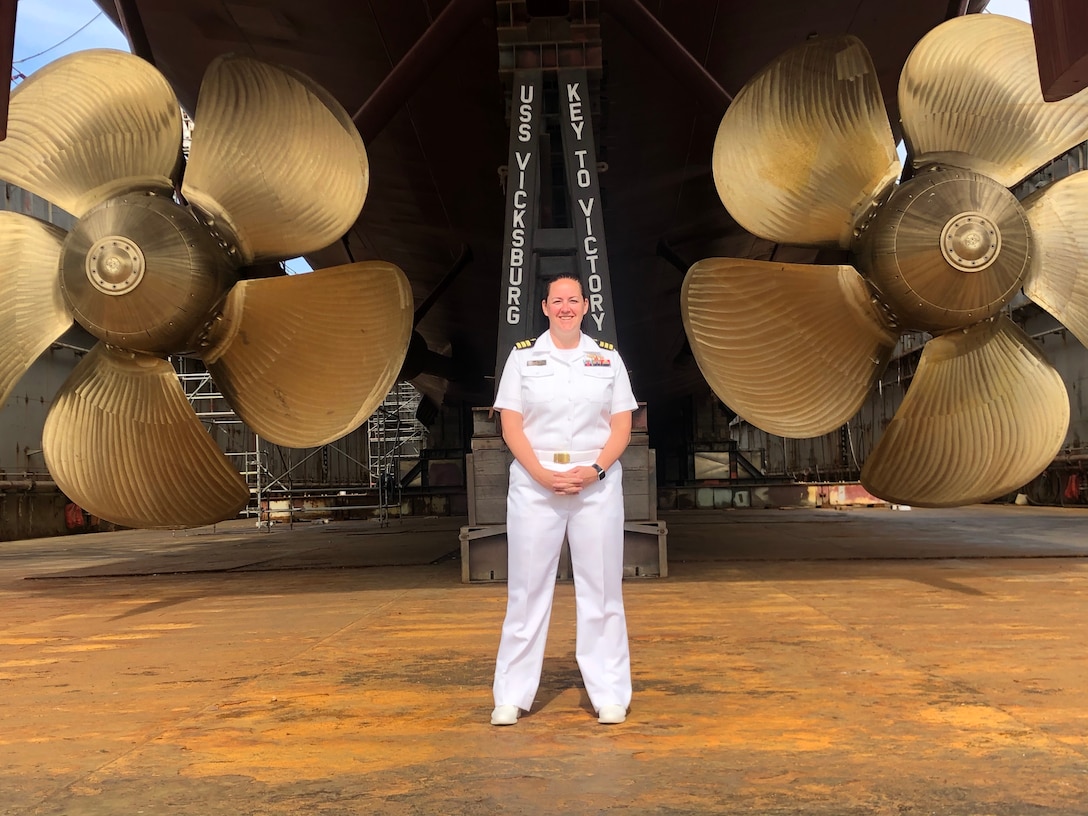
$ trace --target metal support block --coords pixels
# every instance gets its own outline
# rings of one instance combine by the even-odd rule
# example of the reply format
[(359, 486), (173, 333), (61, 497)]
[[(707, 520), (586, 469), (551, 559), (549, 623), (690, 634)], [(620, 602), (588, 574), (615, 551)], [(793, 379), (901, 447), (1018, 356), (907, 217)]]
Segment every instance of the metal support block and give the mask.
[[(506, 524), (485, 526), (464, 526), (460, 531), (462, 583), (507, 581), (508, 575), (508, 545)], [(667, 529), (664, 521), (624, 523), (624, 551), (623, 570), (624, 578), (643, 577), (667, 577)], [(568, 541), (563, 541), (556, 581), (572, 580), (573, 573)]]
[(667, 528), (664, 521), (636, 521), (624, 523), (624, 577), (668, 577), (667, 557)]
[[(508, 577), (508, 542), (505, 524), (478, 527), (474, 526), (462, 527), (460, 533), (462, 572), (462, 583), (481, 582), (505, 582)], [(571, 580), (572, 574), (569, 546), (564, 539), (556, 579), (558, 581)]]

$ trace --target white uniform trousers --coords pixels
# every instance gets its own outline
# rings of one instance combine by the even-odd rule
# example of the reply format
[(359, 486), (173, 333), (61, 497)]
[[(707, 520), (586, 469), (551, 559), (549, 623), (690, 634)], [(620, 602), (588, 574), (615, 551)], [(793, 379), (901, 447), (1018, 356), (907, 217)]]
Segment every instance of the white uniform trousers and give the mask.
[(605, 705), (629, 706), (631, 698), (630, 658), (622, 593), (623, 563), (623, 523), (622, 472), (618, 462), (609, 469), (606, 479), (586, 487), (578, 495), (560, 496), (539, 485), (516, 460), (511, 467), (507, 509), (508, 563), (508, 603), (497, 659), (493, 690), (495, 705), (515, 705), (526, 711), (530, 710), (539, 684), (564, 533), (569, 541), (576, 598), (576, 658), (592, 705), (597, 712)]

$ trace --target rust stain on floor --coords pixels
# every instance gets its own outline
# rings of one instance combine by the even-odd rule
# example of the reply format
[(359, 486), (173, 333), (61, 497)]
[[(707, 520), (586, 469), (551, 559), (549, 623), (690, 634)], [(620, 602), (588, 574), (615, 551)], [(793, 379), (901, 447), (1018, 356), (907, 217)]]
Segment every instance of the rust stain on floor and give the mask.
[[(1088, 635), (1088, 552), (1078, 511), (995, 507), (948, 511), (755, 511), (670, 516), (670, 577), (625, 583), (636, 693), (627, 724), (600, 727), (591, 711), (574, 662), (573, 587), (559, 584), (543, 679), (535, 710), (510, 729), (489, 726), (491, 672), (505, 601), (504, 586), (459, 584), (460, 564), (434, 555), (457, 549), (456, 520), (420, 522), (383, 532), (344, 523), (262, 534), (236, 526), (182, 536), (133, 532), (4, 544), (0, 564), (0, 813), (79, 816), (103, 814), (709, 814), (1082, 814), (1088, 812)], [(156, 563), (168, 556), (171, 574), (156, 574)]]

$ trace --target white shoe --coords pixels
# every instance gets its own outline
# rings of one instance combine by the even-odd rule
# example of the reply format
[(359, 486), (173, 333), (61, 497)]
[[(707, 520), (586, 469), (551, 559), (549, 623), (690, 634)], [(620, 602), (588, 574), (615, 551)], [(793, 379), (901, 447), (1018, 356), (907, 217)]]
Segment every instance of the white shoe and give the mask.
[(492, 713), (490, 723), (495, 726), (504, 726), (513, 725), (517, 723), (520, 711), (518, 707), (514, 705), (497, 705)]
[(603, 705), (599, 711), (598, 722), (602, 724), (619, 724), (624, 722), (626, 718), (626, 710), (623, 706), (615, 705)]

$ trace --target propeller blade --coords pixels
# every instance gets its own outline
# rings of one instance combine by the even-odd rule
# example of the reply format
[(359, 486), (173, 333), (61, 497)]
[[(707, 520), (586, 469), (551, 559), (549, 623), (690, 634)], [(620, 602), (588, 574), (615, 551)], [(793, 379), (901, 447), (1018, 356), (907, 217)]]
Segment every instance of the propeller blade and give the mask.
[(848, 248), (854, 239), (856, 222), (866, 217), (872, 205), (880, 201), (899, 175), (900, 166), (872, 59), (860, 40), (849, 35), (810, 41), (781, 55), (746, 84), (723, 115), (713, 151), (713, 176), (721, 199), (735, 220), (751, 233), (777, 243)]
[(64, 493), (89, 512), (123, 526), (139, 528), (179, 528), (211, 524), (237, 515), (249, 500), (249, 488), (205, 430), (189, 404), (171, 365), (165, 359), (117, 351), (100, 342), (77, 366), (57, 394), (43, 429), (43, 446), (47, 467)]
[(214, 220), (223, 222), (239, 246), (244, 262), (295, 257), (326, 247), (342, 237), (354, 223), (364, 202), (369, 182), (368, 162), (362, 140), (348, 114), (329, 93), (301, 73), (246, 57), (229, 55), (217, 58), (207, 70), (199, 94), (189, 160), (182, 188), (183, 197)]
[(356, 428), (374, 412), (393, 386), (405, 356), (412, 328), (412, 294), (405, 274), (393, 264), (371, 260), (299, 275), (239, 282), (228, 295), (221, 320), (214, 325), (204, 357), (213, 378), (235, 411), (257, 434), (277, 444), (292, 447), (311, 447), (329, 443)]
[(172, 194), (174, 175), (179, 165), (182, 127), (180, 108), (173, 92), (161, 74), (145, 61), (125, 52), (101, 49), (78, 52), (61, 58), (40, 69), (19, 85), (12, 95), (7, 139), (0, 143), (0, 178), (35, 193), (78, 218), (100, 202), (130, 190), (153, 189)]
[(0, 211), (0, 291), (5, 295), (0, 300), (0, 408), (4, 405), (15, 385), (44, 350), (73, 324), (73, 319), (62, 297), (59, 274), (59, 260), (65, 233), (57, 227), (30, 217), (8, 211)]
[(692, 351), (708, 384), (728, 406), (765, 431), (792, 438), (814, 437), (838, 428), (858, 411), (887, 364), (899, 335), (885, 325), (861, 276), (852, 267), (776, 263), (713, 257), (693, 264), (685, 279), (681, 295), (681, 310)]
[(1004, 316), (932, 339), (924, 348), (914, 379), (899, 409), (863, 467), (861, 482), (871, 493), (892, 502), (929, 507), (947, 507), (986, 501), (1021, 487), (1044, 469), (1064, 444), (1070, 413), (1069, 399), (1061, 377), (1026, 334)]
[(1065, 325), (1084, 345), (1088, 347), (1088, 172), (1081, 171), (1049, 185), (1023, 202), (1035, 245), (1035, 251), (1031, 253), (1027, 275), (1023, 287), (1026, 295)]
[(1080, 94), (1059, 102), (1045, 102), (1041, 93), (1032, 28), (1027, 23), (993, 14), (970, 14), (944, 22), (922, 38), (909, 56), (901, 76), (898, 96), (905, 138), (915, 168), (932, 162), (957, 166), (987, 175), (1010, 188), (1055, 156), (1088, 139), (1088, 118), (1084, 114), (1084, 96)]

